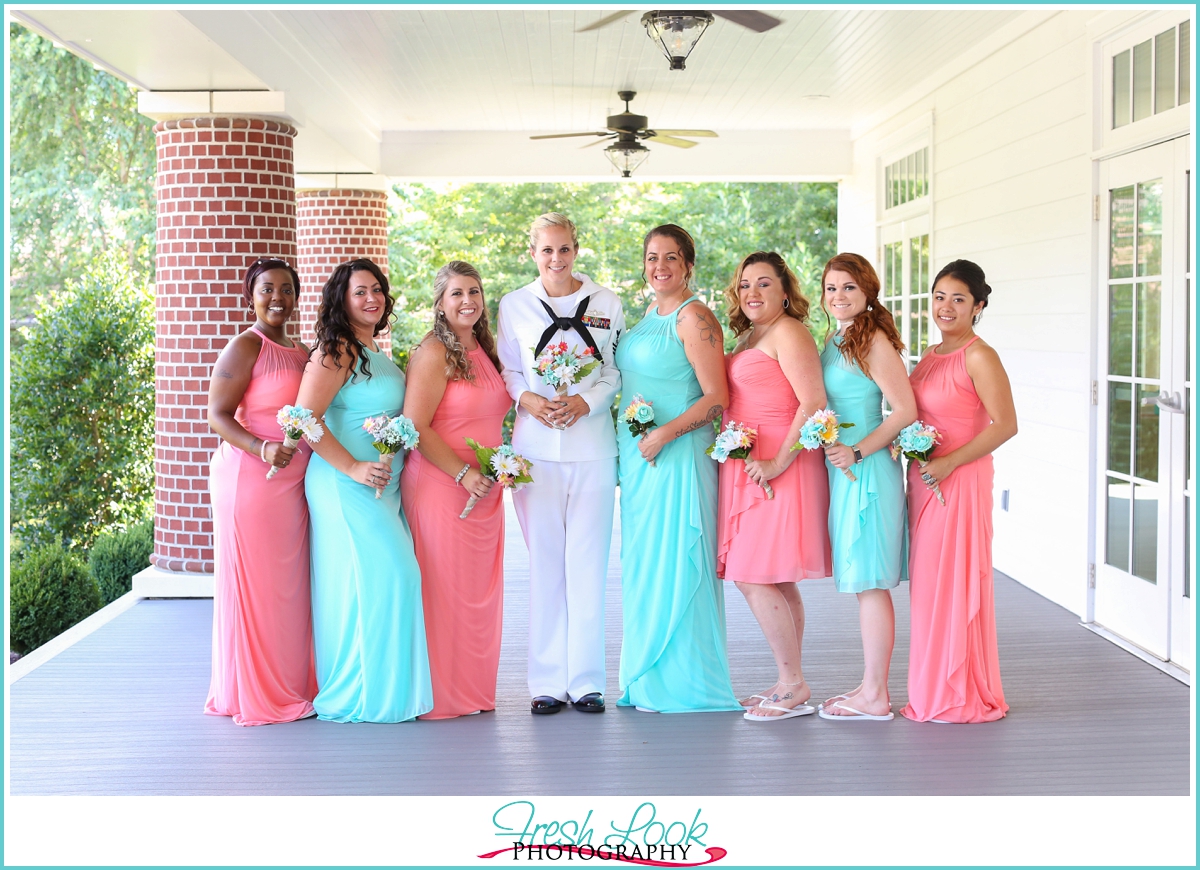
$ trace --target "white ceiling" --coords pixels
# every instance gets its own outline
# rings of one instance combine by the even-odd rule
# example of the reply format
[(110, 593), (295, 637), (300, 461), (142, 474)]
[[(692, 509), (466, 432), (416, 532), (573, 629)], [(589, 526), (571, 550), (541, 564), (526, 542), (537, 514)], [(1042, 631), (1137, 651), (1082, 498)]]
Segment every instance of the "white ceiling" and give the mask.
[(613, 12), (615, 7), (510, 9), (255, 8), (107, 9), (9, 8), (12, 15), (144, 89), (156, 91), (269, 90), (285, 93), (287, 115), (298, 124), (297, 172), (373, 172), (396, 176), (608, 176), (609, 168), (600, 147), (580, 151), (587, 139), (528, 142), (528, 134), (599, 130), (606, 115), (621, 110), (617, 89), (637, 90), (632, 110), (649, 116), (654, 127), (713, 129), (729, 142), (708, 140), (686, 151), (650, 143), (655, 174), (675, 175), (835, 177), (847, 171), (849, 129), (892, 103), (942, 65), (959, 58), (1022, 13), (1017, 9), (886, 9), (763, 7), (784, 23), (762, 35), (719, 18), (701, 38), (684, 71), (672, 71), (638, 22), (640, 11), (611, 26), (581, 34), (577, 29)]

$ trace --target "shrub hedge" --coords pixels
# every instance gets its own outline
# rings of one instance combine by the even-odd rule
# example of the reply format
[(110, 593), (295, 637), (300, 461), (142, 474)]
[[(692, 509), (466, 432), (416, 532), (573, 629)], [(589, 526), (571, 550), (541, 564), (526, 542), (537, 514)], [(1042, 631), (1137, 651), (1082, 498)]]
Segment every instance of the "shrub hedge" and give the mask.
[(81, 557), (65, 548), (59, 543), (52, 543), (14, 554), (10, 576), (10, 645), (12, 650), (25, 654), (39, 647), (100, 608), (100, 595), (95, 581)]
[(132, 576), (147, 567), (154, 543), (152, 519), (146, 519), (123, 530), (110, 529), (100, 534), (95, 541), (89, 554), (88, 567), (98, 587), (102, 606), (110, 603), (131, 590)]

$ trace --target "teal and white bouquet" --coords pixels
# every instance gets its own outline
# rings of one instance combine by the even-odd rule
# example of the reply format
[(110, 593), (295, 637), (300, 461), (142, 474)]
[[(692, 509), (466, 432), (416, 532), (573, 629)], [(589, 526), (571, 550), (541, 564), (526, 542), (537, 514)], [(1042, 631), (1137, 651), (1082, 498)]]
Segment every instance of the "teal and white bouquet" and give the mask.
[[(855, 423), (840, 423), (836, 414), (832, 409), (826, 408), (813, 413), (800, 429), (798, 443), (792, 446), (791, 451), (810, 450), (831, 446), (839, 442), (841, 429), (854, 427)], [(851, 481), (856, 481), (856, 477), (850, 469), (842, 469)]]
[[(622, 416), (632, 437), (639, 438), (656, 425), (652, 402), (645, 400), (640, 394), (636, 394), (625, 408)], [(648, 460), (650, 465), (654, 466), (653, 460)]]
[[(412, 450), (419, 444), (419, 434), (411, 420), (402, 414), (391, 417), (385, 415), (366, 418), (362, 427), (373, 439), (373, 445), (379, 454), (380, 461), (390, 463), (392, 455), (402, 449)], [(376, 487), (376, 498), (380, 498), (384, 487)]]
[[(720, 463), (724, 463), (728, 458), (741, 459), (749, 459), (750, 451), (757, 439), (757, 431), (753, 428), (731, 420), (717, 436), (713, 444), (706, 449), (706, 453)], [(774, 499), (773, 489), (767, 481), (761, 484), (768, 499)]]
[[(918, 420), (901, 430), (896, 440), (890, 448), (892, 457), (896, 459), (902, 454), (911, 460), (916, 460), (922, 468), (929, 460), (936, 444), (941, 441), (941, 434), (933, 427)], [(940, 504), (946, 505), (938, 484), (934, 482), (932, 488)]]
[[(465, 438), (466, 442), (473, 450), (479, 463), (481, 473), (497, 482), (502, 488), (517, 491), (525, 484), (534, 482), (531, 473), (532, 463), (515, 452), (511, 446), (503, 444), (494, 448), (489, 448), (470, 438)], [(478, 501), (475, 496), (471, 496), (459, 518), (466, 519)]]
[[(313, 416), (311, 410), (298, 406), (286, 405), (277, 412), (277, 421), (284, 433), (284, 446), (293, 448), (299, 445), (301, 438), (305, 438), (311, 443), (319, 442), (325, 431)], [(278, 467), (272, 466), (267, 473), (266, 477), (269, 481), (279, 471)]]

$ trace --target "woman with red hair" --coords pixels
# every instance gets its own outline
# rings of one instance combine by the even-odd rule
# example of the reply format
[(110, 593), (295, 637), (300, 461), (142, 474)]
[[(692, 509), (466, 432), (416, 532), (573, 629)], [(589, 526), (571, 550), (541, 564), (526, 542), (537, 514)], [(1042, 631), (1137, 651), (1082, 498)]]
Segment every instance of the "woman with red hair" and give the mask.
[[(893, 719), (887, 685), (896, 628), (890, 591), (902, 578), (905, 568), (905, 494), (902, 468), (888, 450), (902, 428), (916, 420), (916, 404), (901, 354), (904, 346), (890, 312), (879, 301), (880, 282), (871, 264), (860, 255), (842, 252), (826, 263), (822, 280), (822, 308), (837, 321), (837, 331), (829, 339), (821, 356), (827, 400), (842, 424), (853, 424), (841, 430), (841, 441), (825, 449), (830, 479), (829, 529), (836, 589), (858, 595), (865, 668), (859, 687), (825, 701), (819, 712), (822, 718), (838, 721)], [(886, 399), (892, 411), (883, 418), (882, 403)]]

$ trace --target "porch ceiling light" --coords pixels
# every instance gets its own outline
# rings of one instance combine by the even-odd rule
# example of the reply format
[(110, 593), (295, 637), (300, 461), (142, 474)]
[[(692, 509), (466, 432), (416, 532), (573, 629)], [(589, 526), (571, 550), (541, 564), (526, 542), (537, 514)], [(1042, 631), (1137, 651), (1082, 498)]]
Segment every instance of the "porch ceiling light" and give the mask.
[(664, 10), (647, 12), (641, 17), (641, 22), (648, 35), (660, 48), (669, 61), (671, 70), (683, 70), (687, 58), (707, 28), (715, 20), (711, 13), (702, 11)]
[(627, 178), (640, 166), (649, 155), (649, 149), (635, 140), (622, 138), (605, 148), (604, 153), (615, 168), (620, 172), (622, 177)]

